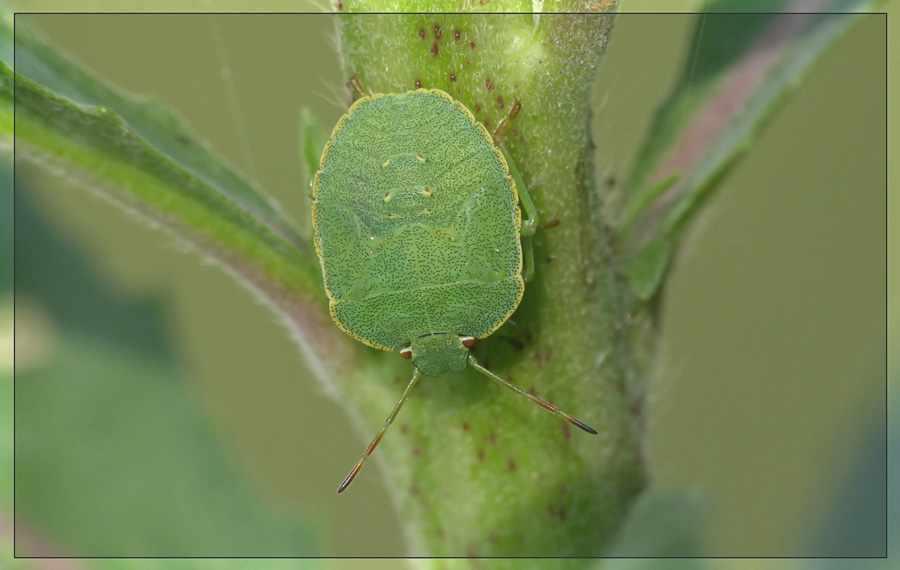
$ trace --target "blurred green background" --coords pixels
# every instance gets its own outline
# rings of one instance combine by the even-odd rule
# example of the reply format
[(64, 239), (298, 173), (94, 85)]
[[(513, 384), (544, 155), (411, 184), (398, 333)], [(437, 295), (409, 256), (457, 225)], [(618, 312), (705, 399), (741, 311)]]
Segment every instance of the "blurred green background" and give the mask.
[[(884, 19), (868, 16), (824, 59), (725, 181), (690, 237), (670, 281), (663, 312), (662, 351), (649, 408), (649, 448), (655, 484), (687, 490), (705, 498), (710, 506), (702, 540), (710, 556), (880, 555), (884, 542), (883, 461), (876, 457), (861, 478), (852, 471), (870, 452), (859, 441), (884, 427), (885, 417), (885, 68)], [(156, 300), (173, 353), (183, 361), (182, 376), (253, 491), (286, 519), (299, 518), (318, 535), (316, 554), (338, 556), (403, 556), (402, 525), (377, 470), (356, 482), (353, 492), (338, 496), (333, 492), (365, 444), (338, 405), (322, 394), (279, 322), (234, 281), (160, 233), (143, 227), (114, 207), (33, 166), (20, 164), (17, 174), (48, 225), (88, 259), (93, 270), (123, 296)], [(35, 15), (29, 19), (50, 38), (115, 85), (166, 102), (230, 161), (272, 195), (304, 228), (309, 225), (297, 147), (299, 109), (307, 105), (328, 129), (346, 109), (331, 15)], [(695, 15), (621, 15), (594, 91), (598, 165), (608, 175), (624, 179), (654, 109), (679, 70)], [(862, 539), (821, 541), (845, 501), (848, 478), (856, 476), (853, 488), (874, 493), (872, 507), (853, 514)], [(20, 510), (26, 500), (52, 514), (53, 498), (18, 496)], [(135, 382), (132, 396), (152, 403)], [(36, 326), (54, 328), (34, 310)], [(109, 497), (120, 505), (138, 497)]]

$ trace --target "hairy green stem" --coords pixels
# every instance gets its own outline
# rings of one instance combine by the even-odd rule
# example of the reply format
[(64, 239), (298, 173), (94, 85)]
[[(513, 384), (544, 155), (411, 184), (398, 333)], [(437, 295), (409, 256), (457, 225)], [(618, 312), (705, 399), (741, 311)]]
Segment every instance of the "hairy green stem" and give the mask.
[[(560, 223), (535, 235), (536, 278), (530, 282), (509, 334), (499, 333), (475, 345), (475, 358), (519, 387), (548, 400), (599, 430), (599, 436), (588, 435), (473, 372), (441, 378), (423, 378), (376, 453), (384, 466), (409, 534), (412, 555), (437, 556), (598, 556), (618, 529), (633, 499), (645, 484), (640, 418), (628, 318), (631, 299), (618, 269), (615, 238), (607, 223), (596, 186), (589, 123), (589, 91), (613, 23), (609, 14), (461, 15), (345, 15), (337, 17), (345, 78), (356, 76), (367, 90), (377, 93), (404, 92), (418, 87), (443, 89), (465, 104), (491, 130), (519, 99), (523, 108), (506, 137), (507, 148), (529, 187), (542, 220)], [(349, 397), (374, 435), (413, 371), (398, 355), (370, 352), (346, 380)], [(337, 6), (344, 11), (354, 8), (348, 1)], [(365, 9), (389, 8), (366, 3)]]

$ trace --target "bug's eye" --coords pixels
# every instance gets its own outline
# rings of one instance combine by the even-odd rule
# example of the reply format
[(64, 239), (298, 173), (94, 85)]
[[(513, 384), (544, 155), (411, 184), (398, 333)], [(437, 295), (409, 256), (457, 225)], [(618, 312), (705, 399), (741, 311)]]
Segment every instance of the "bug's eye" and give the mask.
[(413, 353), (411, 347), (408, 347), (401, 349), (400, 354), (404, 359), (411, 359), (413, 355)]
[(462, 337), (461, 340), (462, 345), (467, 348), (471, 348), (475, 343), (475, 338), (471, 336), (466, 336), (468, 337)]

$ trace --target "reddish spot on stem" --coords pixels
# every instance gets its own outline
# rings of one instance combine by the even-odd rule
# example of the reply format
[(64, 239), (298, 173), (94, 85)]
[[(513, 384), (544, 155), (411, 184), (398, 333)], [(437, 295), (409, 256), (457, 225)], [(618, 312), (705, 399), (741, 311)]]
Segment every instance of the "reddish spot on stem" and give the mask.
[(484, 451), (483, 449), (479, 448), (477, 452), (477, 456), (479, 461), (483, 461), (485, 456)]
[(496, 436), (494, 433), (490, 433), (486, 438), (489, 444), (494, 445), (496, 445)]
[(559, 519), (564, 522), (566, 518), (566, 510), (564, 506), (555, 507), (554, 505), (548, 505), (548, 511), (551, 516)]
[(342, 2), (338, 2), (337, 6), (337, 10), (340, 11), (344, 10), (343, 9), (343, 4)]
[(426, 32), (424, 28), (420, 28), (418, 32), (420, 39), (424, 39), (426, 36)]
[(454, 33), (454, 37), (455, 41), (459, 42), (461, 38), (461, 33), (459, 29), (455, 29)]
[(474, 51), (476, 47), (476, 45), (474, 41), (470, 41), (470, 49)]
[(404, 434), (408, 433), (409, 429), (409, 428), (408, 424), (403, 424), (402, 426), (401, 424), (400, 431), (403, 435)]
[(494, 89), (494, 87), (490, 78), (486, 78), (486, 81), (485, 81), (487, 89), (490, 91)]
[(504, 108), (504, 102), (502, 96), (498, 96), (497, 99), (497, 104), (500, 109)]
[(418, 446), (417, 446), (413, 448), (412, 452), (415, 457), (421, 457), (422, 455), (422, 449)]
[(421, 88), (421, 81), (418, 79), (416, 79), (415, 82), (415, 88), (417, 89)]
[(463, 431), (467, 431), (469, 430), (469, 426), (468, 422), (464, 422), (463, 421), (462, 426)]
[(511, 472), (516, 470), (516, 463), (514, 459), (509, 457), (508, 462), (508, 468)]
[(456, 82), (456, 78), (455, 74), (451, 73), (449, 77), (449, 78), (452, 84)]
[(440, 25), (436, 22), (434, 24), (434, 35), (437, 40), (440, 40), (442, 36), (442, 33)]
[(439, 55), (439, 48), (438, 43), (434, 42), (431, 48), (431, 52), (434, 57), (435, 55), (435, 57)]

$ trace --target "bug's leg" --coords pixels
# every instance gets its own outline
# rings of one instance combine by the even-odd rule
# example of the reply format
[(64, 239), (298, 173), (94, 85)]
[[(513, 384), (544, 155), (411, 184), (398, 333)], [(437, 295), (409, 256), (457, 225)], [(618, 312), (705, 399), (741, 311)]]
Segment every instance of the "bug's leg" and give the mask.
[(546, 401), (528, 393), (510, 383), (478, 364), (474, 357), (470, 354), (468, 358), (469, 365), (473, 367), (480, 372), (502, 384), (505, 387), (529, 399), (543, 408), (562, 417), (573, 425), (589, 433), (594, 434), (598, 433), (595, 429), (591, 427), (570, 415), (560, 410), (554, 405)]
[(522, 224), (520, 235), (524, 237), (533, 235), (537, 230), (539, 221), (538, 214), (527, 188), (521, 181), (520, 176), (513, 165), (510, 171), (515, 171), (514, 175), (519, 192), (519, 197), (525, 217)]
[[(535, 233), (538, 226), (539, 216), (525, 184), (514, 163), (510, 160), (508, 164), (517, 188), (519, 198), (525, 218), (521, 222), (520, 235), (522, 237), (523, 263), (523, 279), (528, 283), (532, 278), (535, 271), (532, 237)], [(501, 143), (501, 147), (508, 157), (508, 154)]]
[(533, 237), (529, 236), (525, 236), (522, 238), (523, 264), (523, 280), (526, 282), (530, 282), (534, 276), (535, 270), (533, 247)]
[(415, 385), (420, 377), (420, 372), (417, 367), (410, 382), (382, 428), (369, 445), (366, 450), (363, 456), (355, 466), (340, 486), (337, 492), (341, 493), (348, 487), (365, 463), (366, 459), (370, 456), (393, 421)]
[(535, 267), (533, 249), (533, 237), (538, 226), (538, 214), (527, 188), (523, 182), (514, 164), (510, 161), (510, 170), (516, 182), (516, 185), (519, 190), (519, 198), (525, 218), (522, 222), (520, 232), (523, 254), (523, 278), (525, 282), (530, 282), (534, 275), (535, 271)]
[[(520, 233), (521, 237), (533, 236), (536, 230), (539, 222), (539, 217), (534, 203), (526, 186), (513, 161), (509, 160), (508, 165), (510, 173), (514, 180), (524, 216), (521, 226)], [(500, 141), (499, 145), (506, 156), (509, 156), (508, 152)]]
[(519, 191), (519, 201), (522, 205), (522, 209), (525, 215), (519, 234), (522, 238), (522, 252), (523, 258), (522, 278), (528, 283), (534, 275), (534, 245), (532, 242), (532, 237), (537, 230), (538, 224), (538, 218), (537, 211), (526, 186), (515, 164), (509, 161), (509, 170), (516, 182), (516, 187)]
[[(520, 236), (530, 236), (534, 234), (538, 225), (538, 214), (525, 184), (514, 163), (509, 159), (508, 166), (516, 185), (521, 205), (525, 215), (520, 232)], [(514, 104), (507, 116), (499, 122), (492, 135), (497, 145), (501, 147), (505, 156), (509, 157), (509, 153), (503, 143), (503, 138), (520, 112), (522, 105), (516, 98)]]
[(514, 99), (514, 104), (507, 116), (500, 121), (494, 131), (493, 136), (498, 142), (505, 135), (521, 110), (521, 103), (518, 99)]
[(353, 92), (355, 100), (365, 97), (367, 95), (363, 86), (361, 82), (355, 73), (349, 79), (347, 84)]

